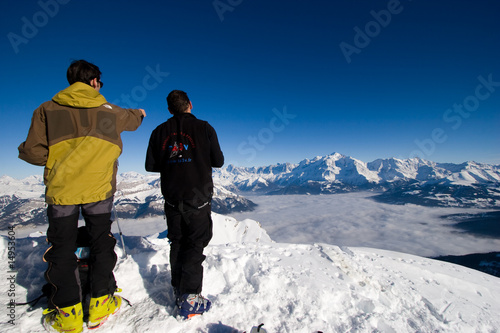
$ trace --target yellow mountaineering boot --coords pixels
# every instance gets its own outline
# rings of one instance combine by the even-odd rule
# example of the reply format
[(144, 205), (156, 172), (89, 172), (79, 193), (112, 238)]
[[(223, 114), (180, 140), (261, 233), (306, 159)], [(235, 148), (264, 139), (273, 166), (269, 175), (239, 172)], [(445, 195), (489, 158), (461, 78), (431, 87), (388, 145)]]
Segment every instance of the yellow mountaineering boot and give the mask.
[(99, 327), (107, 320), (109, 316), (116, 313), (119, 309), (122, 303), (122, 299), (120, 296), (112, 295), (107, 295), (95, 298), (91, 298), (90, 302), (89, 311), (89, 316), (87, 325), (89, 329), (94, 329)]
[(66, 333), (66, 332), (73, 333), (79, 333), (83, 331), (83, 314), (82, 303), (77, 304), (72, 306), (62, 308), (50, 309), (46, 309), (42, 312), (44, 316), (42, 321), (45, 329), (49, 332)]

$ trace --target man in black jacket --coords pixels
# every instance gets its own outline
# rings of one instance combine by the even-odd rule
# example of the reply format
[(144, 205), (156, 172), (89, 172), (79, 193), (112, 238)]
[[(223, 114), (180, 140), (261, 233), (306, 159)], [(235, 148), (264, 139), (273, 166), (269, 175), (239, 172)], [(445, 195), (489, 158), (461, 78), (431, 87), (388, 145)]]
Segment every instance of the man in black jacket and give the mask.
[(170, 260), (172, 275), (172, 284), (181, 316), (187, 318), (208, 311), (211, 303), (201, 295), (203, 275), (202, 263), (205, 258), (203, 251), (212, 237), (211, 201), (213, 192), (212, 167), (221, 167), (225, 159), (220, 148), (216, 132), (208, 122), (197, 119), (191, 112), (192, 104), (185, 92), (175, 89), (167, 97), (168, 110), (174, 116), (154, 130), (151, 135), (147, 152), (145, 167), (149, 172), (160, 172), (162, 193), (165, 200), (165, 213), (167, 218), (168, 236), (171, 243)]

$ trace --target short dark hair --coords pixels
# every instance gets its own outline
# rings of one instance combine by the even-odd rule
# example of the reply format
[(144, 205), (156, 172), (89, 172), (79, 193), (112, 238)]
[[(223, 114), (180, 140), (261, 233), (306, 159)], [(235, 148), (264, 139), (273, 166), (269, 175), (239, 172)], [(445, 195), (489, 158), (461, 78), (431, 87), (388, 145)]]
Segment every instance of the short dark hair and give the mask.
[(190, 101), (188, 97), (186, 92), (179, 90), (172, 90), (167, 97), (167, 102), (169, 110), (174, 114), (176, 114), (185, 113), (188, 109), (190, 105)]
[(99, 69), (99, 67), (95, 65), (84, 60), (76, 60), (72, 62), (67, 71), (67, 79), (70, 85), (74, 84), (76, 82), (82, 82), (90, 85), (90, 81), (96, 78), (99, 82), (102, 73)]

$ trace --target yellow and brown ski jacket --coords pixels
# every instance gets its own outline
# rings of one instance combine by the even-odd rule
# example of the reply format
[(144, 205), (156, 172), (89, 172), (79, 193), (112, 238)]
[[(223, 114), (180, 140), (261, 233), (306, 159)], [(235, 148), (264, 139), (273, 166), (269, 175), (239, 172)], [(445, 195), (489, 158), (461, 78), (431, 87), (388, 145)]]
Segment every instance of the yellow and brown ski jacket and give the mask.
[(19, 158), (34, 165), (45, 166), (44, 175), (44, 180), (46, 187), (46, 203), (57, 205), (76, 205), (90, 203), (108, 199), (114, 194), (116, 186), (117, 160), (122, 151), (122, 143), (120, 135), (122, 131), (134, 131), (140, 126), (143, 117), (141, 111), (136, 109), (124, 109), (108, 103), (102, 95), (90, 86), (81, 82), (77, 82), (56, 94), (51, 101), (45, 102), (34, 111), (31, 124), (26, 141), (19, 146)]

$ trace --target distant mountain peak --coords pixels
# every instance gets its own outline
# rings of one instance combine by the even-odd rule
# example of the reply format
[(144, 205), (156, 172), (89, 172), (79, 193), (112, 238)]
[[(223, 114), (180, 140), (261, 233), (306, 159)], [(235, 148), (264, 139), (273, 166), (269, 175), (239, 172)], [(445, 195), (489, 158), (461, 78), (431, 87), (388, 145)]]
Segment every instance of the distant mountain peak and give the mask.
[[(409, 186), (425, 188), (429, 189), (428, 197), (436, 197), (431, 200), (424, 199), (427, 191), (420, 191), (421, 201), (413, 201), (448, 205), (473, 205), (477, 203), (484, 207), (496, 207), (500, 201), (500, 167), (471, 161), (460, 164), (448, 163), (438, 163), (418, 158), (401, 159), (393, 157), (375, 160), (367, 163), (352, 157), (335, 152), (325, 156), (317, 156), (311, 159), (304, 159), (297, 164), (275, 165), (247, 168), (243, 167), (214, 170), (214, 179), (219, 183), (234, 190), (258, 192), (273, 194), (305, 194), (334, 193), (364, 190), (393, 191), (397, 188), (405, 188)], [(464, 185), (471, 188), (466, 191), (456, 190)], [(439, 191), (450, 194), (440, 196)], [(446, 200), (440, 200), (443, 196)], [(478, 194), (478, 198), (473, 197)]]

